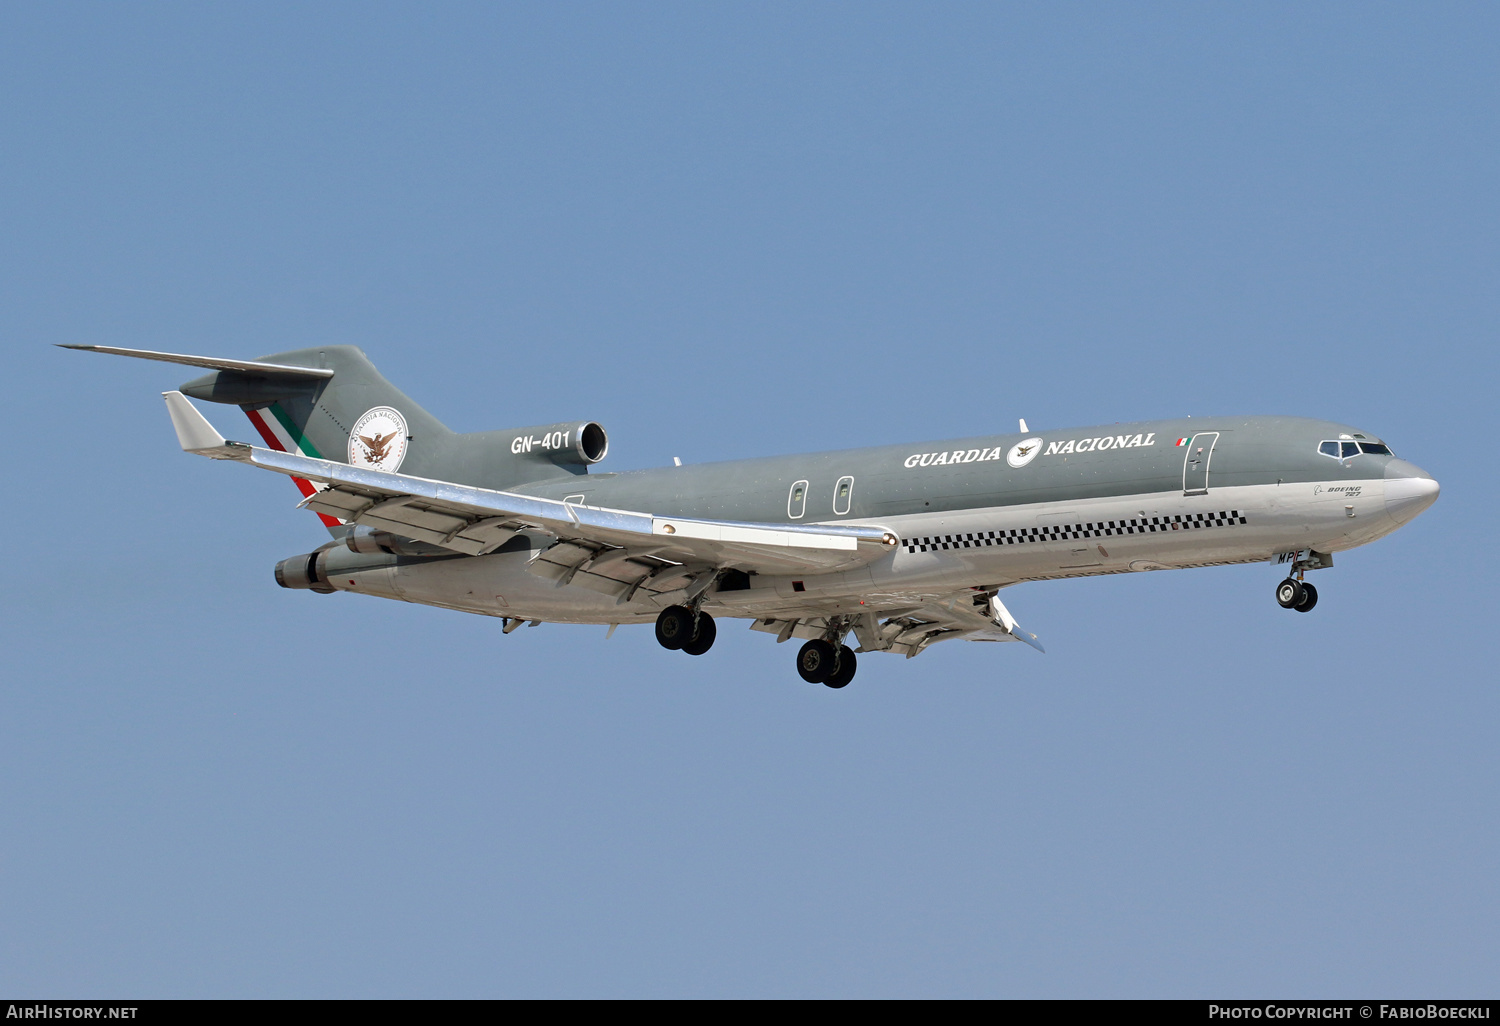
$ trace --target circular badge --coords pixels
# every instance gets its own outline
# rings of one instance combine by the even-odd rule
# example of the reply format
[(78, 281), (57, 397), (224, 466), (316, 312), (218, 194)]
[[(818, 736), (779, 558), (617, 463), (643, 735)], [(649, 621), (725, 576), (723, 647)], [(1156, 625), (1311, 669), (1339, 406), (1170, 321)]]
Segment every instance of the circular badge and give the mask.
[(1006, 457), (1007, 463), (1014, 468), (1023, 467), (1033, 460), (1040, 451), (1043, 440), (1039, 438), (1029, 438), (1011, 447)]
[(401, 464), (406, 453), (408, 437), (407, 423), (398, 411), (388, 407), (377, 407), (369, 410), (357, 420), (349, 440), (349, 465), (394, 473)]

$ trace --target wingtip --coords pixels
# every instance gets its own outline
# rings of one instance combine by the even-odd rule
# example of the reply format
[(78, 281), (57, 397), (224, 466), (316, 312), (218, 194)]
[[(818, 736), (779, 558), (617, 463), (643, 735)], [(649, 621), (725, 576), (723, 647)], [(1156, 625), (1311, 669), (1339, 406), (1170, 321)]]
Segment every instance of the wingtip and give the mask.
[(226, 444), (226, 440), (190, 402), (184, 394), (175, 390), (162, 393), (180, 445), (184, 451), (201, 454), (209, 451), (222, 449)]

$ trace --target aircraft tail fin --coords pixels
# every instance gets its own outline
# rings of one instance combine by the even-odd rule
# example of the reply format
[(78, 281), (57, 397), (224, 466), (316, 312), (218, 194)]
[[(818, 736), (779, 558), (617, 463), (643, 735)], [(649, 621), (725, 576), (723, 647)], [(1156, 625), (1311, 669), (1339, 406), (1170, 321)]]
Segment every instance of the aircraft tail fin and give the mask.
[[(408, 455), (418, 441), (429, 454), (445, 452), (454, 433), (384, 378), (359, 348), (352, 346), (330, 346), (282, 352), (251, 361), (102, 346), (69, 345), (62, 348), (121, 355), (206, 369), (210, 372), (183, 384), (178, 392), (166, 394), (183, 447), (202, 452), (205, 446), (189, 447), (189, 441), (202, 442), (214, 429), (183, 397), (240, 406), (265, 446), (289, 453), (362, 465), (393, 472), (405, 462), (408, 474), (414, 472)], [(309, 481), (293, 479), (304, 499), (319, 489)], [(337, 536), (342, 526), (336, 518), (319, 514), (325, 526)]]
[[(102, 346), (72, 345), (63, 347), (204, 368), (210, 372), (183, 384), (168, 405), (185, 448), (204, 452), (212, 428), (182, 397), (240, 406), (265, 446), (279, 451), (383, 471), (490, 488), (503, 488), (538, 480), (582, 474), (608, 450), (603, 430), (589, 421), (458, 435), (384, 378), (358, 347), (328, 346), (280, 352), (250, 361)], [(319, 514), (330, 533), (341, 537), (345, 527), (335, 517)], [(293, 478), (305, 500), (322, 486)]]

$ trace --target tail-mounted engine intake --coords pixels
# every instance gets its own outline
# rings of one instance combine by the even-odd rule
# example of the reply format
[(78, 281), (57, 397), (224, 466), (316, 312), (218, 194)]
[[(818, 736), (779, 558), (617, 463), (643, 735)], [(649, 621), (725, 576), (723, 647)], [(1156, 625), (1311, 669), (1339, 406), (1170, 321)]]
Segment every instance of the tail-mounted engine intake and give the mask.
[(510, 452), (517, 457), (561, 464), (589, 465), (599, 462), (607, 455), (608, 443), (607, 434), (601, 426), (594, 422), (570, 422), (519, 429), (501, 433), (512, 435), (509, 445)]

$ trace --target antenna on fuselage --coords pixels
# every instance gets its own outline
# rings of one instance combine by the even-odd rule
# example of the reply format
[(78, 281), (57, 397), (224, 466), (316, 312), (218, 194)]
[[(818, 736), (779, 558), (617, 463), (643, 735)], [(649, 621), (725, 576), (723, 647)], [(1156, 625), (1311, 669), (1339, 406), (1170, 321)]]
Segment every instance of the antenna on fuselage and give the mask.
[(1025, 434), (1029, 434), (1029, 430), (1025, 418), (1019, 418), (1019, 428), (1021, 433)]

